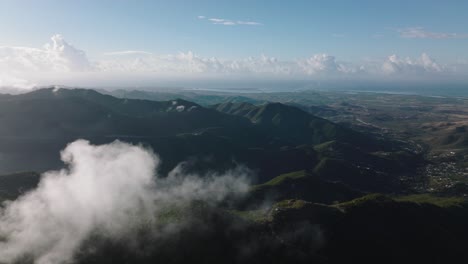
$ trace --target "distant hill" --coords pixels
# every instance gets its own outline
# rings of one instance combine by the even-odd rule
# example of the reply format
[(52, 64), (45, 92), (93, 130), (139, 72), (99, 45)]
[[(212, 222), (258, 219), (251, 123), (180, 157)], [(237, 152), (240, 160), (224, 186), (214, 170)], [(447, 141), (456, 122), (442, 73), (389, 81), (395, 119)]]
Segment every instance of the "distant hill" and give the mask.
[[(342, 181), (354, 188), (377, 191), (382, 186), (395, 179), (394, 173), (405, 169), (388, 171), (385, 177), (363, 177), (359, 175), (374, 173), (376, 167), (386, 164), (389, 169), (388, 159), (369, 154), (374, 151), (396, 152), (400, 148), (392, 143), (360, 133), (315, 116), (295, 107), (277, 103), (268, 103), (257, 106), (249, 103), (226, 102), (210, 108), (182, 99), (159, 101), (119, 98), (86, 89), (65, 89), (47, 88), (20, 95), (0, 95), (0, 155), (0, 173), (27, 170), (42, 171), (60, 167), (59, 152), (68, 143), (79, 138), (87, 139), (96, 144), (107, 143), (117, 139), (149, 146), (159, 154), (162, 160), (161, 173), (166, 173), (180, 162), (190, 160), (189, 169), (201, 173), (211, 170), (223, 170), (231, 168), (240, 163), (250, 167), (257, 175), (256, 181), (260, 183), (267, 181), (280, 174), (302, 170), (315, 170), (320, 177), (329, 181)], [(345, 148), (334, 147), (334, 151), (321, 151), (315, 147), (330, 140), (349, 147)], [(326, 160), (339, 160), (340, 166)]]
[(468, 145), (468, 126), (465, 122), (459, 123), (442, 122), (430, 125), (423, 125), (421, 129), (427, 130), (435, 136), (430, 137), (428, 136), (427, 138), (431, 145), (435, 149), (465, 149)]
[(249, 206), (267, 201), (279, 201), (287, 199), (297, 199), (320, 203), (329, 204), (337, 202), (347, 201), (362, 196), (362, 193), (338, 182), (332, 182), (326, 181), (307, 171), (299, 171), (295, 172), (284, 174), (278, 176), (265, 183), (253, 186), (250, 190), (246, 204)]
[(170, 88), (165, 90), (159, 91), (126, 90), (118, 89), (120, 90), (106, 91), (101, 92), (107, 94), (120, 98), (131, 99), (139, 99), (157, 101), (165, 101), (177, 99), (181, 99), (194, 102), (201, 105), (206, 106), (224, 102), (247, 102), (256, 104), (265, 102), (265, 100), (250, 98), (252, 97), (238, 95), (234, 95), (228, 92), (214, 92), (204, 91), (200, 92), (188, 90)]
[(275, 137), (288, 139), (291, 144), (318, 144), (332, 140), (336, 140), (350, 143), (360, 148), (378, 150), (389, 150), (390, 145), (386, 142), (379, 141), (369, 136), (331, 122), (325, 119), (314, 116), (296, 107), (277, 103), (268, 103), (258, 106), (247, 103), (236, 103), (229, 102), (218, 104), (211, 107), (219, 111), (232, 115), (245, 117), (267, 134)]

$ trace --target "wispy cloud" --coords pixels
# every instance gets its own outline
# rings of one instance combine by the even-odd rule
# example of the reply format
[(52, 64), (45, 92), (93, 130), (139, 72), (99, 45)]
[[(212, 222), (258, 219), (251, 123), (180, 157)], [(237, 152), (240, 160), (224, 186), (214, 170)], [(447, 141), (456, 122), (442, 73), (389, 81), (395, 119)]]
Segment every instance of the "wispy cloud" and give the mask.
[(196, 18), (201, 19), (205, 19), (209, 21), (213, 24), (218, 25), (223, 25), (230, 26), (239, 25), (258, 26), (263, 25), (262, 23), (254, 21), (233, 20), (229, 19), (219, 18), (208, 18), (204, 16), (199, 16)]
[(262, 23), (251, 21), (237, 21), (237, 24), (242, 25), (262, 25)]
[(213, 24), (222, 25), (236, 25), (236, 23), (234, 21), (225, 19), (217, 18), (209, 18), (208, 20), (212, 22)]
[(397, 31), (400, 35), (400, 37), (405, 38), (412, 38), (433, 39), (459, 39), (468, 38), (468, 33), (460, 33), (438, 32), (434, 32), (425, 30), (423, 27), (409, 27), (405, 28), (397, 29)]

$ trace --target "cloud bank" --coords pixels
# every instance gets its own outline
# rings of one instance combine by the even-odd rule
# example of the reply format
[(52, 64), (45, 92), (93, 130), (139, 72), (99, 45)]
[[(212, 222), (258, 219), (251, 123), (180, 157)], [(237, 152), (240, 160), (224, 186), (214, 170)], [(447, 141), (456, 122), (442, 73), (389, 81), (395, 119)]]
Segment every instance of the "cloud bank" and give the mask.
[(445, 70), (443, 67), (435, 62), (430, 56), (424, 53), (418, 58), (412, 59), (408, 57), (403, 59), (398, 57), (397, 55), (393, 55), (389, 56), (382, 66), (382, 71), (387, 74), (412, 74), (435, 73), (439, 73)]
[[(300, 58), (289, 60), (282, 60), (265, 55), (229, 60), (213, 57), (206, 57), (200, 56), (191, 51), (172, 54), (161, 55), (139, 50), (133, 50), (106, 52), (97, 60), (89, 60), (86, 53), (70, 44), (60, 35), (56, 35), (42, 48), (16, 47), (0, 47), (0, 87), (13, 87), (22, 88), (26, 90), (37, 85), (61, 84), (74, 86), (113, 85), (125, 83), (130, 85), (143, 81), (150, 83), (155, 80), (228, 79), (302, 80), (333, 79), (403, 79), (407, 78), (423, 80), (429, 78), (449, 79), (455, 75), (462, 79), (467, 75), (467, 67), (460, 63), (448, 65), (442, 65), (425, 53), (416, 58), (401, 58), (395, 54), (383, 59), (354, 63), (342, 61), (331, 55), (324, 53), (318, 53), (305, 58)], [(419, 33), (415, 30), (400, 33), (408, 37)], [(223, 19), (210, 19), (218, 24), (228, 21)], [(243, 21), (234, 21), (242, 25)]]
[(51, 37), (51, 42), (44, 45), (43, 49), (23, 47), (0, 47), (0, 69), (3, 71), (7, 71), (11, 68), (18, 72), (26, 71), (33, 71), (46, 72), (50, 71), (61, 72), (67, 72), (86, 71), (92, 69), (84, 51), (77, 49), (65, 41), (61, 35), (55, 35)]
[(245, 193), (248, 188), (244, 170), (240, 169), (228, 172), (223, 175), (206, 175), (202, 178), (196, 175), (186, 175), (179, 166), (165, 178), (155, 177), (159, 161), (158, 157), (150, 151), (141, 147), (117, 141), (106, 145), (95, 146), (84, 140), (78, 140), (68, 145), (61, 153), (61, 157), (69, 169), (44, 173), (37, 188), (14, 201), (6, 204), (0, 212), (0, 263), (10, 263), (23, 259), (29, 259), (38, 264), (52, 264), (69, 263), (83, 242), (95, 231), (106, 237), (115, 238), (131, 235), (132, 226), (136, 225), (141, 221), (158, 221), (158, 213), (164, 208), (196, 200), (215, 204), (223, 200), (226, 196)]

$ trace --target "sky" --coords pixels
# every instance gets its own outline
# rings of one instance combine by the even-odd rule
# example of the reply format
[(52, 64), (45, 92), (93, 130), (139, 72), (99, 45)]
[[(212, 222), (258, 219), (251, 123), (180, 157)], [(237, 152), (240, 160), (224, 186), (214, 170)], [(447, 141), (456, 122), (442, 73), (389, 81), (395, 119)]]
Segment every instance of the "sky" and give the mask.
[(263, 1), (202, 1), (158, 0), (149, 1), (109, 0), (92, 1), (88, 0), (73, 1), (47, 0), (0, 0), (0, 86), (18, 86), (27, 87), (50, 84), (85, 85), (92, 86), (143, 83), (148, 85), (163, 80), (222, 79), (283, 80), (408, 80), (415, 81), (447, 80), (468, 81), (468, 1), (443, 1), (425, 0), (403, 1), (348, 0), (309, 1), (305, 0), (279, 1), (275, 0)]

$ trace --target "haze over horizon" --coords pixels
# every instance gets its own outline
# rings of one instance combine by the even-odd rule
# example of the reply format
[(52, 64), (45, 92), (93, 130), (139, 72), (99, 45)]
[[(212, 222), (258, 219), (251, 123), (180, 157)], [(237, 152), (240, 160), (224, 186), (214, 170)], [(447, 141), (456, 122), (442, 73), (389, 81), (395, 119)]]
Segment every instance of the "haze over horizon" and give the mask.
[(98, 87), (109, 86), (129, 87), (146, 86), (190, 86), (199, 88), (207, 82), (252, 83), (245, 86), (255, 87), (257, 82), (292, 81), (316, 81), (357, 83), (370, 82), (421, 84), (437, 82), (442, 85), (452, 83), (468, 84), (468, 62), (467, 51), (468, 33), (465, 29), (468, 19), (464, 13), (468, 4), (455, 1), (393, 1), (389, 3), (362, 0), (349, 3), (334, 1), (292, 1), (286, 11), (278, 1), (237, 1), (233, 3), (226, 1), (199, 1), (189, 4), (178, 1), (142, 1), (137, 5), (130, 1), (83, 1), (79, 3), (50, 0), (40, 2), (1, 0), (0, 5), (0, 74), (0, 87), (28, 88), (36, 86), (59, 84), (74, 86)]

